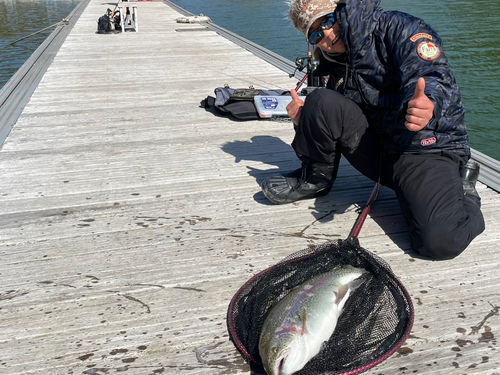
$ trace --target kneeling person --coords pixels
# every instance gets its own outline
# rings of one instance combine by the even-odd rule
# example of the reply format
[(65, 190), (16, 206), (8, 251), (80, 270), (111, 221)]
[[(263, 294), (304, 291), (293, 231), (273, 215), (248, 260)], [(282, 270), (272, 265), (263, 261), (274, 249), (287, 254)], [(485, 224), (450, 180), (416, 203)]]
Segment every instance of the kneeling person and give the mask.
[(440, 38), (431, 27), (418, 18), (399, 12), (384, 12), (379, 5), (381, 0), (291, 0), (289, 15), (295, 27), (305, 35), (309, 43), (315, 46), (314, 55), (320, 62), (315, 74), (329, 76), (327, 88), (314, 90), (304, 102), (292, 91), (293, 100), (287, 108), (296, 130), (292, 145), (302, 164), (301, 168), (288, 174), (269, 177), (262, 184), (262, 191), (272, 203), (283, 204), (328, 194), (335, 180), (341, 156), (345, 157), (353, 166), (366, 176), (394, 190), (411, 234), (411, 245), (419, 254), (438, 259), (450, 259), (460, 254), (485, 227), (480, 207), (480, 198), (475, 188), (480, 166), (470, 159), (470, 150), (460, 93), (445, 55), (442, 50)]

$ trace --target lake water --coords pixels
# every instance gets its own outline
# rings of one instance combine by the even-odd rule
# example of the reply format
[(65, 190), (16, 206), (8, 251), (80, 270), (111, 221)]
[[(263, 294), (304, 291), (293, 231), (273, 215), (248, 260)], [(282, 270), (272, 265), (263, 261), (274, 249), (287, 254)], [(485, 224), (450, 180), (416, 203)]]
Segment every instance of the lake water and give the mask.
[[(453, 1), (431, 0), (382, 0), (381, 5), (385, 10), (400, 10), (422, 18), (439, 33), (444, 42), (444, 50), (448, 57), (461, 90), (467, 113), (466, 118), (472, 147), (495, 158), (500, 160), (500, 85), (500, 14), (496, 0)], [(287, 6), (284, 0), (172, 0), (178, 5), (194, 14), (202, 13), (210, 17), (213, 22), (293, 61), (298, 56), (304, 56), (307, 52), (307, 44), (303, 36), (296, 31), (286, 17)], [(80, 0), (0, 0), (0, 89), (47, 36), (51, 30), (17, 43), (13, 46), (6, 46), (10, 42), (59, 21), (70, 13)]]
[(58, 22), (69, 15), (81, 0), (0, 0), (0, 88), (1, 88), (47, 37), (54, 29), (50, 29), (12, 45), (8, 44), (14, 41)]

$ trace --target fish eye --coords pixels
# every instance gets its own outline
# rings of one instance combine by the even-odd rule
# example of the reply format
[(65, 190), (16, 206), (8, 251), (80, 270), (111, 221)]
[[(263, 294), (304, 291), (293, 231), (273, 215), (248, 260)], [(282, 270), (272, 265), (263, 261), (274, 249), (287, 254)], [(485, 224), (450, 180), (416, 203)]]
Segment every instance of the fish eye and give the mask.
[(276, 354), (277, 352), (278, 354), (278, 348), (277, 347), (273, 347), (272, 351)]

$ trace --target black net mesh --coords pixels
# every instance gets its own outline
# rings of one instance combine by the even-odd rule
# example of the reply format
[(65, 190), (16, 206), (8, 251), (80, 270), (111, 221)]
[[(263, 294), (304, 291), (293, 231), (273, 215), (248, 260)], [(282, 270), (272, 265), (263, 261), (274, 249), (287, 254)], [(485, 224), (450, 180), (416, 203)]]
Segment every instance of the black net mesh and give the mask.
[(228, 312), (228, 328), (231, 340), (255, 372), (265, 373), (258, 350), (260, 332), (269, 309), (291, 289), (320, 274), (330, 271), (336, 266), (348, 264), (368, 270), (370, 273), (366, 280), (352, 295), (348, 300), (337, 324), (335, 331), (318, 355), (309, 361), (303, 369), (295, 373), (296, 375), (333, 374), (355, 371), (360, 372), (377, 364), (393, 353), (403, 343), (410, 331), (413, 321), (413, 309), (408, 294), (385, 261), (360, 247), (356, 237), (344, 241), (332, 242), (298, 252), (257, 275), (246, 283), (232, 299)]

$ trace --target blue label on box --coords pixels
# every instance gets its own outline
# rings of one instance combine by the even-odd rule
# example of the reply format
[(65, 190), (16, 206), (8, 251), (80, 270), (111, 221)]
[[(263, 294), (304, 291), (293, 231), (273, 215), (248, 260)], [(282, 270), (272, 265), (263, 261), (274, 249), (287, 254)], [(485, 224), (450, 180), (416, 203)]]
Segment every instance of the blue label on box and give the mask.
[(277, 98), (273, 97), (262, 97), (261, 100), (263, 105), (265, 109), (276, 109), (278, 105), (278, 101)]

